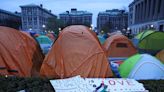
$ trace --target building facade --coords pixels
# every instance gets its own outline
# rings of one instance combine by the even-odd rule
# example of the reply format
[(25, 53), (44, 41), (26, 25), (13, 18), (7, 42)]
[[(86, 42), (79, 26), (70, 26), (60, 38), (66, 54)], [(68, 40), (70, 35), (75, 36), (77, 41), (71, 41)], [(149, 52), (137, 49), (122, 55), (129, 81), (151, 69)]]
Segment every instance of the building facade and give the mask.
[(117, 30), (121, 31), (127, 28), (128, 24), (128, 13), (123, 10), (114, 9), (112, 10), (107, 10), (103, 12), (99, 12), (97, 20), (97, 27), (99, 32), (102, 31), (106, 30), (106, 31), (110, 32), (119, 31)]
[(51, 13), (51, 10), (44, 9), (42, 4), (40, 5), (41, 6), (32, 4), (30, 5), (19, 6), (21, 7), (22, 15), (22, 20), (21, 18), (22, 22), (22, 30), (27, 31), (27, 30), (31, 30), (36, 32), (39, 33), (45, 31), (45, 27), (46, 27), (45, 25), (47, 24), (48, 18), (57, 18), (57, 16)]
[(164, 0), (134, 0), (129, 6), (129, 15), (128, 19), (129, 17), (128, 25), (130, 29), (131, 29), (133, 34), (136, 34), (146, 29), (150, 29), (148, 28), (152, 27), (157, 30), (160, 31), (164, 31), (164, 9), (163, 11), (164, 7)]
[(17, 29), (20, 29), (21, 25), (21, 15), (17, 12), (13, 13), (5, 10), (0, 9), (0, 26), (5, 26)]
[(63, 13), (59, 14), (60, 19), (64, 22), (64, 25), (85, 25), (90, 26), (92, 23), (92, 13), (85, 11), (77, 11), (77, 9), (71, 9), (71, 11), (67, 11)]

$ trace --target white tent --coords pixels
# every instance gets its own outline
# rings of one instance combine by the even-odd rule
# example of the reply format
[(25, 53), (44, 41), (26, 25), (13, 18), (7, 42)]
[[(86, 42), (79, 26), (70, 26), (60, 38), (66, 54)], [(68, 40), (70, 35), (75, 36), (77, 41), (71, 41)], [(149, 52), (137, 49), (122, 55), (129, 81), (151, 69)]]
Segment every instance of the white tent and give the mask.
[(138, 80), (142, 80), (157, 79), (164, 79), (164, 65), (158, 60), (154, 57), (151, 56), (147, 54), (142, 54), (141, 58), (139, 60), (133, 69), (130, 73), (128, 77), (128, 78), (132, 78)]

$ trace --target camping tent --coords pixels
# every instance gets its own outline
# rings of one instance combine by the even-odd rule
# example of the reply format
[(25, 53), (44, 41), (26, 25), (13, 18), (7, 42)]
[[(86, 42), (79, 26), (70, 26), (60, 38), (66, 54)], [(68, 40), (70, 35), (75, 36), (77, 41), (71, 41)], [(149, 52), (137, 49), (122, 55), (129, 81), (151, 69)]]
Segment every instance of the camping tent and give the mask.
[(164, 32), (162, 32), (151, 30), (147, 30), (143, 32), (142, 32), (136, 36), (133, 40), (136, 45), (138, 48), (140, 53), (148, 53), (154, 55), (159, 51), (163, 49), (164, 49), (164, 41), (163, 43), (164, 39)]
[(44, 77), (63, 78), (71, 77), (73, 76), (80, 75), (83, 77), (111, 77), (112, 75), (112, 73), (106, 57), (105, 54), (98, 41), (89, 29), (90, 28), (81, 25), (77, 25), (75, 26), (71, 26), (67, 27), (60, 33), (58, 38), (55, 42), (50, 51), (44, 60), (44, 61), (41, 68), (41, 72), (40, 72)]
[(158, 53), (157, 53), (156, 57), (164, 64), (164, 50), (162, 50)]
[(158, 60), (154, 57), (147, 54), (138, 54), (136, 55), (135, 55), (124, 61), (124, 63), (120, 65), (119, 70), (121, 77), (128, 78), (132, 78), (137, 80), (141, 80), (156, 79), (164, 79), (164, 65)]
[(103, 36), (99, 35), (97, 36), (101, 44), (104, 44), (105, 40), (105, 38)]
[(45, 35), (48, 36), (53, 42), (55, 39), (55, 35), (54, 37), (53, 33), (49, 33)]
[(47, 54), (49, 51), (53, 43), (53, 42), (49, 37), (44, 35), (39, 35), (41, 36), (36, 37), (36, 39), (40, 45), (41, 48), (44, 54)]
[[(22, 33), (17, 30), (11, 28), (5, 27), (0, 26), (0, 68), (0, 75), (11, 75), (24, 77), (39, 76), (39, 73), (42, 61), (43, 61), (43, 57), (41, 53), (41, 51), (38, 46), (39, 46), (32, 37), (28, 37), (31, 36), (24, 33)], [(2, 70), (4, 71), (1, 71)]]
[(104, 44), (103, 46), (106, 51), (107, 56), (110, 57), (128, 57), (133, 55), (137, 53), (137, 51), (135, 47), (134, 47), (132, 43), (126, 36), (120, 34), (117, 34), (113, 35), (108, 38), (107, 39)]
[(52, 42), (52, 41), (49, 37), (44, 35), (41, 35), (37, 37), (36, 38), (40, 45), (41, 44), (51, 44)]

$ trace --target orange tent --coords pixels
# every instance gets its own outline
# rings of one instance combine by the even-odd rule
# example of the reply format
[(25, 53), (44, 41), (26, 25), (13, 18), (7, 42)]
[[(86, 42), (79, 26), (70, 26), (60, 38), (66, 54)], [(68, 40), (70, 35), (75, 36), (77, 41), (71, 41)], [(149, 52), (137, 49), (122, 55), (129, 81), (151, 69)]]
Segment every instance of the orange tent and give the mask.
[(164, 64), (164, 50), (162, 50), (158, 53), (157, 53), (156, 57)]
[(108, 57), (128, 57), (133, 55), (137, 53), (137, 49), (133, 46), (132, 42), (125, 36), (120, 34), (116, 34), (114, 35), (113, 35), (108, 38), (107, 39), (103, 45), (104, 50), (105, 49), (107, 56)]
[(101, 47), (100, 44), (93, 34), (89, 29), (89, 28), (84, 26), (78, 25), (74, 26), (71, 26), (67, 27), (60, 33), (58, 38), (51, 49), (51, 50), (46, 57), (42, 65), (40, 73), (45, 77), (54, 78), (64, 78), (80, 75), (83, 77), (110, 77), (113, 75), (111, 70), (104, 52)]
[(43, 54), (42, 56), (41, 51), (39, 47), (37, 46), (39, 46), (31, 36), (24, 33), (22, 33), (17, 30), (11, 28), (5, 27), (0, 26), (0, 67), (4, 68), (3, 69), (3, 72), (1, 71), (2, 69), (0, 69), (0, 75), (9, 75), (25, 77), (38, 76), (39, 76), (40, 67), (42, 63), (43, 59)]

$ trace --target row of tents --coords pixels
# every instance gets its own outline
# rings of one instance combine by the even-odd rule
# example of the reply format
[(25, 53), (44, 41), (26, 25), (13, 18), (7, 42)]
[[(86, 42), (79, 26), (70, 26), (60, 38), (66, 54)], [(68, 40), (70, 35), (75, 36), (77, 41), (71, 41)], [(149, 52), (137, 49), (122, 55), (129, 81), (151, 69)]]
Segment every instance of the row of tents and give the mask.
[[(111, 36), (105, 41), (103, 45), (99, 42), (96, 34), (87, 27), (79, 25), (71, 26), (67, 27), (61, 32), (48, 53), (45, 57), (45, 59), (41, 51), (39, 46), (33, 38), (13, 29), (4, 27), (0, 27), (0, 35), (4, 34), (0, 37), (1, 47), (5, 48), (5, 50), (1, 50), (0, 59), (0, 75), (13, 75), (25, 77), (39, 76), (51, 78), (66, 78), (78, 75), (81, 75), (82, 77), (97, 78), (103, 78), (114, 77), (114, 73), (112, 68), (111, 63), (108, 58), (118, 58), (114, 61), (119, 61), (119, 57), (124, 58), (121, 62), (118, 68), (119, 75), (122, 77), (136, 78), (127, 76), (130, 74), (134, 76), (132, 72), (133, 69), (142, 73), (134, 73), (139, 75), (140, 77), (136, 77), (140, 79), (143, 77), (148, 79), (155, 78), (154, 76), (160, 76), (160, 78), (164, 78), (164, 66), (159, 60), (149, 59), (146, 61), (155, 62), (151, 64), (155, 64), (158, 63), (158, 65), (154, 67), (151, 71), (152, 75), (150, 74), (147, 75), (148, 77), (143, 76), (147, 68), (150, 67), (149, 63), (145, 63), (144, 59), (140, 65), (136, 62), (140, 60), (131, 60), (130, 58), (135, 56), (139, 52), (136, 48), (128, 38), (120, 34), (116, 34)], [(163, 50), (156, 56), (163, 60)], [(29, 42), (25, 41), (25, 36), (30, 38), (26, 38), (26, 40), (29, 39)], [(139, 71), (136, 67), (145, 67), (140, 69)], [(128, 70), (127, 67), (131, 67)], [(135, 64), (138, 65), (139, 66), (135, 66)], [(157, 71), (152, 71), (156, 69)], [(140, 57), (142, 57), (142, 53), (141, 55)], [(129, 63), (133, 62), (133, 64)], [(129, 73), (123, 73), (128, 72)]]

